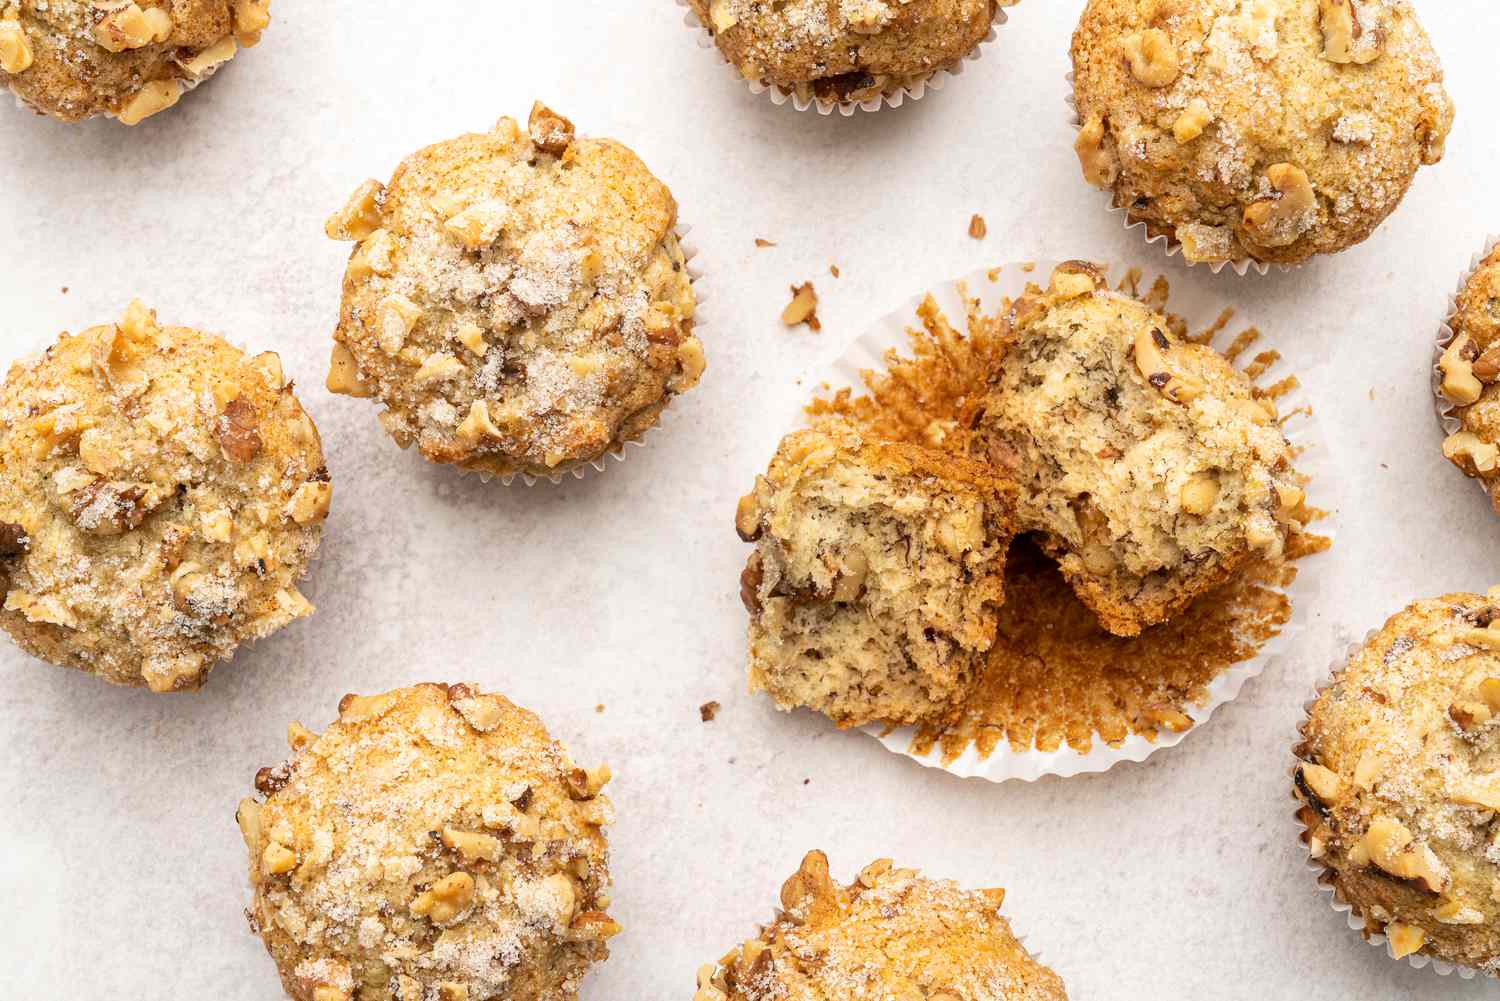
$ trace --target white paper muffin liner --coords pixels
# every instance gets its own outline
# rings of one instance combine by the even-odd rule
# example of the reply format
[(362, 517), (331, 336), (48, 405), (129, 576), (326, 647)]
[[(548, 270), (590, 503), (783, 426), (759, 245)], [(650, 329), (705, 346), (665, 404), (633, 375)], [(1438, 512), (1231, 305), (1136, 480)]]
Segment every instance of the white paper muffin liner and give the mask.
[[(1168, 258), (1180, 256), (1189, 267), (1205, 266), (1215, 276), (1229, 266), (1241, 278), (1252, 271), (1261, 276), (1268, 275), (1273, 264), (1248, 258), (1242, 260), (1202, 262), (1188, 259), (1183, 252), (1181, 243), (1164, 233), (1153, 234), (1145, 221), (1132, 220), (1126, 207), (1115, 205), (1110, 192), (1102, 192), (1108, 199), (1108, 210), (1120, 216), (1123, 226), (1127, 231), (1139, 229), (1142, 237), (1148, 245), (1160, 245)], [(1070, 112), (1070, 122), (1076, 131), (1081, 131), (1083, 124), (1078, 111), (1074, 94), (1075, 74), (1071, 71), (1066, 74), (1067, 90), (1066, 103)], [(1294, 270), (1294, 266), (1279, 263), (1274, 265), (1277, 271), (1283, 273)]]
[[(654, 436), (671, 419), (672, 409), (670, 402), (659, 415), (655, 423), (634, 439), (623, 442), (621, 446), (591, 460), (585, 460), (544, 475), (517, 472), (486, 477), (477, 471), (460, 469), (461, 473), (480, 475), (483, 479), (497, 480), (505, 487), (519, 480), (529, 487), (544, 482), (556, 485), (568, 478), (582, 479), (591, 473), (603, 473), (610, 461), (623, 462), (628, 454), (627, 449), (644, 448), (648, 436)], [(686, 268), (696, 299), (693, 333), (701, 338), (701, 332), (709, 325), (704, 317), (703, 305), (709, 296), (705, 293), (704, 271), (698, 261), (700, 249), (688, 241), (692, 226), (680, 223), (674, 230), (683, 251)]]
[[(1134, 733), (1116, 747), (1096, 737), (1089, 751), (1082, 753), (1065, 744), (1052, 752), (1033, 749), (1017, 753), (1004, 740), (983, 758), (972, 744), (956, 759), (945, 764), (940, 745), (921, 756), (911, 750), (916, 728), (891, 729), (876, 723), (862, 729), (890, 750), (926, 766), (964, 777), (999, 782), (1012, 780), (1031, 781), (1050, 775), (1064, 777), (1104, 771), (1123, 761), (1142, 761), (1154, 753), (1177, 744), (1199, 730), (1220, 706), (1233, 700), (1249, 680), (1290, 649), (1309, 622), (1315, 598), (1321, 588), (1325, 561), (1313, 555), (1298, 562), (1296, 580), (1287, 588), (1272, 588), (1291, 600), (1292, 616), (1251, 658), (1225, 669), (1209, 684), (1205, 704), (1178, 706), (1195, 724), (1182, 733), (1162, 729), (1153, 741)], [(1281, 413), (1291, 415), (1282, 428), (1299, 452), (1295, 468), (1310, 478), (1309, 497), (1330, 514), (1308, 526), (1314, 534), (1334, 539), (1335, 477), (1315, 412), (1310, 410), (1306, 390), (1301, 386), (1276, 400)], [(829, 394), (847, 386), (856, 397), (866, 391), (860, 372), (885, 370), (884, 352), (892, 347), (905, 356), (912, 348), (907, 330), (916, 323), (916, 310), (929, 293), (925, 291), (876, 323), (825, 370), (813, 374), (810, 382), (827, 384)], [(1019, 298), (1028, 283), (1045, 284), (1059, 261), (1008, 264), (976, 272), (929, 290), (943, 312), (957, 326), (966, 315), (965, 299), (977, 299), (986, 313), (997, 313), (1005, 300)], [(1171, 292), (1169, 311), (1190, 319), (1189, 329), (1200, 329), (1222, 314), (1227, 304), (1210, 292), (1185, 283)], [(1102, 265), (1111, 288), (1126, 279), (1126, 267)], [(1241, 329), (1252, 324), (1237, 314), (1231, 326)], [(806, 423), (806, 414), (799, 409), (796, 424)], [(1150, 278), (1139, 282), (1142, 289), (1149, 287)]]
[[(1457, 301), (1470, 279), (1484, 261), (1500, 244), (1500, 236), (1491, 236), (1486, 239), (1483, 250), (1474, 256), (1468, 269), (1460, 279), (1453, 293), (1449, 296), (1446, 309), (1434, 341), (1431, 371), (1436, 414), (1444, 439), (1462, 429), (1462, 423), (1456, 412), (1459, 408), (1444, 396), (1441, 390), (1443, 376), (1440, 366), (1441, 357), (1457, 335), (1450, 322), (1457, 309)], [(1489, 481), (1474, 477), (1474, 481), (1488, 497), (1490, 493)]]
[[(803, 96), (776, 85), (746, 79), (751, 94), (766, 94), (774, 105), (781, 106), (790, 103), (798, 112), (815, 108), (819, 115), (828, 116), (836, 110), (844, 117), (851, 117), (859, 110), (875, 112), (885, 107), (897, 108), (909, 101), (919, 101), (927, 92), (941, 90), (949, 78), (960, 76), (966, 63), (979, 60), (983, 47), (996, 39), (998, 27), (1008, 22), (1007, 8), (998, 7), (988, 34), (972, 49), (961, 58), (891, 92), (856, 102), (838, 102)], [(684, 10), (684, 23), (694, 32), (700, 48), (712, 50), (723, 64), (740, 75), (718, 48), (711, 33), (698, 17), (688, 0), (675, 0)]]
[[(1343, 916), (1349, 929), (1358, 933), (1372, 947), (1383, 948), (1392, 959), (1396, 958), (1385, 935), (1378, 933), (1365, 934), (1366, 924), (1361, 914), (1331, 883), (1329, 867), (1308, 855), (1305, 866), (1316, 882), (1318, 890), (1327, 900), (1332, 910)], [(1306, 728), (1315, 704), (1347, 666), (1349, 660), (1376, 636), (1380, 630), (1369, 630), (1363, 641), (1348, 645), (1343, 656), (1332, 663), (1327, 677), (1314, 686), (1312, 697), (1303, 703), (1303, 719), (1298, 726), (1298, 738), (1293, 747), (1294, 763), (1287, 774), (1289, 783), (1295, 782), (1295, 773), (1302, 763), (1295, 750), (1306, 740)], [(1427, 968), (1442, 976), (1456, 974), (1464, 980), (1473, 979), (1480, 971), (1416, 952), (1403, 958), (1415, 969)], [(1298, 805), (1289, 813), (1293, 830), (1299, 844), (1306, 849), (1310, 832), (1300, 815), (1302, 807), (1293, 790), (1292, 797)]]

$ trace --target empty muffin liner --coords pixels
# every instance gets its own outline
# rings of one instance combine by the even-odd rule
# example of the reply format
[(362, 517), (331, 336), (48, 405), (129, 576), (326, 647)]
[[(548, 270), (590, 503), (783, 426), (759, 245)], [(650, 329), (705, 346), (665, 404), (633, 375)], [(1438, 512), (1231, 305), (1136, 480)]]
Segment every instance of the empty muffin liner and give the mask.
[[(471, 470), (460, 470), (466, 474), (474, 473), (484, 479), (498, 479), (505, 487), (520, 479), (528, 488), (542, 481), (560, 485), (566, 478), (581, 479), (591, 472), (603, 472), (610, 461), (623, 462), (628, 454), (627, 449), (644, 447), (647, 437), (655, 435), (669, 420), (673, 410), (670, 401), (652, 426), (648, 428), (637, 438), (623, 442), (594, 459), (580, 461), (541, 476), (522, 472), (486, 476)], [(699, 249), (688, 241), (692, 226), (680, 224), (674, 230), (683, 251), (687, 269), (696, 300), (693, 333), (698, 337), (708, 325), (704, 318), (702, 306), (708, 297), (704, 290), (704, 273), (698, 261)]]
[[(1492, 236), (1486, 239), (1483, 250), (1474, 256), (1468, 270), (1463, 274), (1449, 299), (1433, 345), (1431, 380), (1435, 403), (1435, 411), (1444, 439), (1462, 429), (1462, 423), (1457, 413), (1460, 408), (1444, 396), (1441, 390), (1443, 377), (1440, 365), (1441, 357), (1457, 335), (1450, 324), (1457, 310), (1457, 301), (1471, 278), (1483, 262), (1500, 244), (1500, 236)], [(1489, 496), (1491, 491), (1491, 482), (1481, 478), (1474, 478), (1474, 482)]]
[[(1332, 910), (1344, 917), (1349, 929), (1359, 933), (1370, 946), (1384, 949), (1392, 959), (1396, 958), (1384, 934), (1367, 931), (1364, 915), (1334, 886), (1332, 869), (1309, 855), (1305, 865), (1316, 881), (1319, 892), (1325, 896)], [(1362, 642), (1348, 645), (1343, 656), (1331, 664), (1328, 677), (1314, 687), (1312, 697), (1303, 703), (1303, 719), (1298, 726), (1298, 740), (1292, 749), (1295, 762), (1287, 774), (1290, 789), (1295, 781), (1295, 774), (1302, 761), (1297, 752), (1307, 737), (1306, 731), (1314, 705), (1358, 652), (1378, 634), (1379, 630), (1371, 629)], [(1480, 973), (1475, 969), (1414, 952), (1403, 958), (1415, 969), (1428, 968), (1442, 976), (1456, 974), (1464, 980), (1472, 979)], [(1309, 848), (1310, 831), (1301, 817), (1301, 804), (1294, 791), (1289, 794), (1299, 805), (1289, 813), (1295, 835), (1305, 850)]]
[[(1309, 622), (1326, 560), (1298, 560), (1295, 580), (1288, 586), (1267, 588), (1290, 601), (1290, 617), (1252, 655), (1220, 671), (1207, 686), (1201, 702), (1176, 705), (1194, 724), (1180, 733), (1162, 727), (1152, 738), (1133, 732), (1117, 745), (1110, 745), (1096, 732), (1086, 753), (1063, 742), (1054, 750), (1016, 751), (1003, 739), (984, 757), (971, 742), (958, 757), (945, 762), (940, 743), (921, 753), (912, 746), (918, 731), (912, 727), (893, 729), (876, 723), (862, 729), (894, 752), (956, 775), (1000, 782), (1011, 780), (1032, 781), (1048, 775), (1067, 776), (1104, 771), (1123, 761), (1142, 761), (1163, 748), (1174, 746), (1204, 725), (1219, 707), (1235, 699), (1245, 684), (1292, 647)], [(929, 293), (923, 293), (881, 320), (853, 342), (840, 358), (808, 381), (827, 385), (823, 398), (847, 386), (855, 396), (866, 392), (861, 373), (886, 369), (886, 352), (909, 353), (917, 309)], [(998, 313), (1006, 301), (1019, 297), (1030, 282), (1045, 285), (1058, 261), (1006, 265), (974, 273), (930, 290), (940, 309), (956, 326), (966, 314), (966, 301), (975, 299), (986, 314)], [(1299, 387), (1278, 398), (1285, 434), (1298, 451), (1297, 471), (1310, 480), (1309, 496), (1323, 508), (1335, 508), (1332, 486), (1338, 479), (1331, 473), (1317, 419), (1308, 405), (1305, 389)], [(1171, 296), (1170, 312), (1206, 324), (1225, 313), (1225, 304), (1210, 293), (1185, 285)], [(1110, 287), (1119, 287), (1140, 274), (1121, 267), (1104, 268)], [(1334, 533), (1331, 514), (1315, 522), (1316, 535), (1331, 541)], [(797, 423), (806, 423), (807, 414), (800, 410)]]
[[(1110, 192), (1103, 192), (1109, 199), (1109, 210), (1121, 217), (1124, 228), (1128, 231), (1139, 229), (1142, 237), (1148, 245), (1160, 245), (1167, 257), (1182, 256), (1183, 261), (1189, 266), (1203, 266), (1216, 275), (1229, 266), (1237, 275), (1244, 276), (1252, 271), (1261, 276), (1268, 275), (1273, 264), (1248, 258), (1240, 260), (1203, 262), (1191, 260), (1184, 255), (1181, 243), (1167, 234), (1158, 232), (1153, 234), (1147, 221), (1133, 219), (1126, 207), (1115, 205)], [(1083, 124), (1078, 111), (1074, 94), (1075, 76), (1071, 71), (1066, 75), (1067, 89), (1066, 102), (1069, 108), (1071, 124), (1076, 131), (1081, 131)], [(1293, 271), (1293, 266), (1278, 263), (1273, 266), (1280, 272)]]
[[(892, 91), (859, 101), (844, 102), (824, 100), (813, 96), (806, 96), (780, 86), (753, 80), (745, 80), (752, 94), (765, 94), (777, 107), (790, 103), (798, 112), (813, 109), (825, 117), (837, 110), (841, 116), (850, 117), (858, 111), (876, 112), (885, 107), (897, 108), (908, 102), (918, 101), (930, 91), (941, 90), (949, 78), (961, 75), (966, 63), (979, 60), (983, 47), (996, 39), (998, 27), (1008, 21), (1006, 8), (998, 7), (991, 28), (983, 40), (961, 58), (912, 82), (901, 85)], [(684, 10), (684, 22), (695, 34), (700, 48), (713, 50), (723, 64), (739, 75), (728, 59), (718, 49), (712, 34), (699, 18), (688, 0), (675, 0)]]

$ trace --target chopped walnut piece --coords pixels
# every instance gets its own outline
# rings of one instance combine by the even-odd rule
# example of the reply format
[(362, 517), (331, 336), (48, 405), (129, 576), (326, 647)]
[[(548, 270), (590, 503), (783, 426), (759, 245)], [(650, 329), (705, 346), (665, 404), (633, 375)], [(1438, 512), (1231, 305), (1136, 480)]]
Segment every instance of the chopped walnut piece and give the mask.
[(0, 559), (25, 555), (29, 552), (30, 544), (30, 538), (24, 527), (19, 524), (4, 522), (0, 522)]
[(598, 910), (588, 910), (575, 916), (568, 927), (572, 938), (585, 941), (601, 941), (618, 935), (622, 930), (622, 926), (607, 914)]
[(479, 861), (498, 862), (502, 853), (502, 844), (498, 838), (483, 834), (458, 830), (446, 826), (441, 833), (441, 840), (447, 848), (457, 853), (464, 864), (471, 865)]
[(770, 248), (778, 246), (775, 242), (767, 240), (763, 238), (755, 238), (754, 243), (757, 248)]
[(261, 863), (263, 872), (269, 875), (280, 875), (290, 872), (296, 867), (297, 861), (296, 853), (280, 843), (273, 841), (267, 845), (262, 854)]
[(818, 298), (813, 283), (807, 282), (791, 288), (793, 298), (781, 314), (781, 322), (789, 328), (803, 323), (815, 332), (821, 331), (821, 324), (816, 313)]
[(701, 722), (711, 722), (715, 719), (721, 707), (719, 702), (715, 701), (710, 701), (700, 706), (699, 710)]
[(258, 416), (253, 404), (241, 397), (237, 397), (226, 406), (218, 423), (217, 440), (224, 454), (231, 462), (242, 464), (250, 462), (259, 454), (263, 443), (257, 430)]
[(181, 88), (175, 80), (159, 80), (146, 83), (117, 113), (117, 121), (128, 126), (134, 126), (147, 118), (173, 107), (181, 97)]
[(353, 694), (346, 694), (340, 701), (338, 705), (339, 718), (342, 723), (355, 723), (379, 718), (392, 709), (397, 703), (397, 695), (389, 692), (371, 696), (360, 696)]
[(1121, 50), (1129, 65), (1132, 76), (1142, 85), (1152, 88), (1163, 88), (1175, 81), (1180, 73), (1179, 57), (1170, 35), (1160, 29), (1152, 28), (1125, 37), (1121, 41)]
[(1076, 139), (1074, 148), (1080, 162), (1086, 182), (1098, 188), (1109, 189), (1119, 177), (1120, 166), (1117, 155), (1114, 150), (1105, 146), (1105, 122), (1102, 116), (1094, 113), (1083, 125)]
[(1179, 143), (1186, 144), (1198, 138), (1213, 121), (1214, 116), (1206, 102), (1201, 98), (1194, 98), (1173, 125), (1173, 135)]
[(329, 372), (326, 382), (326, 388), (332, 393), (359, 398), (366, 398), (372, 395), (371, 389), (360, 379), (357, 363), (351, 351), (342, 343), (335, 343), (331, 355)]
[(34, 60), (34, 51), (24, 30), (17, 19), (10, 18), (0, 20), (0, 71), (10, 74), (19, 74), (30, 68)]
[(534, 103), (528, 122), (528, 133), (532, 143), (539, 149), (552, 155), (561, 156), (573, 142), (575, 131), (574, 124), (539, 101)]
[(385, 193), (384, 186), (372, 179), (362, 183), (353, 193), (343, 207), (325, 221), (325, 234), (331, 239), (343, 241), (354, 240), (364, 240), (381, 226), (381, 206)]
[(260, 41), (261, 33), (271, 24), (271, 17), (268, 11), (270, 0), (235, 0), (233, 11), (233, 30), (238, 44), (247, 48), (255, 46)]
[(968, 235), (975, 240), (983, 240), (987, 234), (987, 224), (984, 218), (978, 214), (974, 214), (971, 218), (968, 229)]
[(1398, 960), (1419, 951), (1425, 943), (1425, 932), (1420, 928), (1400, 923), (1392, 922), (1385, 927), (1385, 933), (1389, 941), (1393, 956)]
[(94, 39), (101, 48), (116, 53), (141, 48), (149, 44), (165, 41), (173, 32), (173, 22), (170, 14), (165, 8), (153, 7), (144, 10), (136, 3), (132, 2), (111, 11), (104, 16), (94, 27)]
[(438, 881), (412, 901), (409, 909), (414, 916), (427, 918), (439, 926), (450, 924), (463, 915), (475, 898), (475, 883), (473, 877), (464, 872), (455, 872)]
[(1190, 403), (1202, 394), (1202, 386), (1197, 380), (1172, 372), (1163, 353), (1171, 348), (1171, 344), (1165, 333), (1159, 328), (1144, 328), (1137, 333), (1134, 343), (1134, 354), (1138, 370), (1148, 383), (1159, 391), (1172, 402), (1185, 405)]
[(1217, 478), (1211, 474), (1200, 474), (1187, 481), (1180, 490), (1180, 503), (1183, 511), (1191, 515), (1203, 516), (1212, 511), (1218, 498), (1220, 487)]
[(303, 484), (294, 494), (287, 507), (287, 515), (299, 525), (317, 524), (325, 520), (330, 508), (332, 489), (331, 483), (324, 481), (311, 481)]
[(1275, 248), (1291, 246), (1315, 223), (1317, 196), (1309, 176), (1301, 167), (1287, 163), (1276, 163), (1267, 168), (1267, 180), (1275, 193), (1274, 197), (1259, 200), (1246, 207), (1242, 216), (1243, 226), (1252, 238), (1263, 246)]
[(1477, 402), (1483, 391), (1483, 384), (1474, 371), (1474, 363), (1480, 353), (1467, 333), (1456, 336), (1440, 356), (1439, 367), (1443, 375), (1440, 392), (1455, 405), (1464, 406)]
[(1472, 432), (1460, 431), (1451, 435), (1443, 442), (1442, 449), (1444, 456), (1457, 465), (1468, 475), (1476, 476), (1495, 472), (1500, 462), (1500, 447), (1484, 441)]
[(1344, 782), (1338, 774), (1325, 767), (1307, 762), (1299, 767), (1297, 775), (1299, 783), (1325, 807), (1336, 805), (1341, 799), (1345, 790)]
[(235, 57), (238, 51), (238, 46), (233, 36), (229, 35), (187, 59), (178, 59), (177, 64), (192, 77), (201, 77)]
[(1357, 5), (1369, 0), (1319, 0), (1319, 11), (1324, 44), (1322, 56), (1333, 63), (1363, 65), (1372, 62), (1380, 56), (1384, 48), (1385, 32), (1380, 27), (1366, 32)]

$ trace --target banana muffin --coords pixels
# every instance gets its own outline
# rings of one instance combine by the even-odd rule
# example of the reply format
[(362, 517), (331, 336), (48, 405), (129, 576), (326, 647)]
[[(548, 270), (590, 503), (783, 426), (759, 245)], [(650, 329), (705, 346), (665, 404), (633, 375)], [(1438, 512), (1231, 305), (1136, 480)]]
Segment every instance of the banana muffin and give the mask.
[(572, 1001), (588, 968), (609, 956), (605, 941), (621, 929), (607, 914), (609, 877), (605, 826), (613, 821), (612, 807), (600, 791), (610, 778), (609, 769), (579, 770), (535, 715), (471, 684), (425, 684), (372, 696), (344, 696), (337, 720), (320, 736), (293, 722), (288, 731), (293, 758), (257, 773), (254, 785), (263, 798), (242, 800), (235, 816), (248, 849), (253, 901), (246, 915), (274, 959), (288, 996), (299, 1001)]
[(403, 449), (415, 443), (425, 458), (487, 475), (552, 475), (596, 460), (648, 431), (673, 397), (695, 385), (705, 366), (702, 344), (694, 334), (695, 294), (675, 228), (678, 208), (669, 191), (630, 150), (614, 140), (577, 138), (572, 123), (537, 103), (526, 131), (505, 117), (489, 133), (465, 135), (418, 151), (401, 165), (387, 187), (370, 179), (326, 225), (330, 238), (357, 241), (346, 272), (328, 386), (335, 393), (379, 399), (382, 426)]
[(1301, 263), (1316, 254), (1335, 253), (1361, 242), (1397, 207), (1420, 166), (1439, 162), (1454, 116), (1438, 59), (1408, 0), (1090, 0), (1073, 39), (1074, 95), (1081, 127), (1076, 146), (1086, 180), (1112, 193), (1115, 206), (1180, 246), (1188, 261)]
[(1138, 299), (1111, 290), (1093, 265), (1073, 263), (1058, 267), (1045, 291), (1032, 287), (1005, 316), (1007, 345), (990, 374), (988, 392), (965, 426), (976, 427), (975, 449), (1019, 485), (1018, 529), (1034, 533), (1082, 599), (1112, 634), (1130, 636), (1167, 619), (1255, 558), (1280, 559), (1288, 532), (1304, 509), (1304, 496), (1274, 404), (1212, 347), (1183, 340), (1169, 320)]
[(0, 0), (0, 80), (23, 102), (39, 112), (69, 123), (103, 114), (131, 126), (176, 104), (184, 92), (208, 77), (235, 56), (239, 48), (254, 46), (270, 22), (269, 0)]
[(1470, 276), (1457, 298), (1455, 311), (1448, 324), (1454, 335), (1439, 360), (1440, 394), (1452, 407), (1451, 415), (1461, 426), (1444, 441), (1443, 454), (1468, 476), (1479, 479), (1490, 494), (1493, 505), (1500, 514), (1500, 492), (1493, 487), (1500, 475), (1500, 243), (1496, 246)]
[(1497, 976), (1500, 972), (1500, 753), (1500, 587), (1484, 595), (1458, 593), (1416, 602), (1395, 616), (1353, 653), (1308, 712), (1293, 783), (1311, 857), (1325, 868), (1323, 880), (1365, 920), (1365, 935), (1384, 934), (1396, 958), (1418, 953)]
[(741, 596), (749, 614), (749, 682), (751, 691), (767, 691), (783, 711), (803, 706), (824, 713), (843, 728), (878, 721), (904, 724), (932, 719), (958, 708), (995, 636), (997, 610), (1002, 602), (1005, 553), (1011, 538), (1015, 491), (979, 464), (914, 445), (871, 442), (845, 426), (830, 424), (789, 434), (752, 492), (740, 500), (735, 523), (741, 538), (757, 545), (741, 578)]
[(158, 324), (155, 314), (133, 301), (120, 322), (62, 336), (44, 355), (13, 365), (0, 393), (0, 624), (28, 653), (118, 683), (163, 691), (197, 688), (217, 661), (229, 658), (242, 641), (264, 637), (314, 610), (296, 587), (317, 550), (332, 491), (317, 430), (294, 395), (274, 352), (250, 357), (213, 334)]
[(845, 888), (830, 879), (828, 858), (820, 851), (812, 851), (783, 886), (775, 920), (714, 964), (701, 968), (693, 1001), (964, 1001), (1067, 1001), (1062, 979), (1031, 957), (1000, 913), (1005, 894), (1002, 889), (966, 890), (952, 882), (925, 879), (916, 870), (895, 868), (889, 858), (872, 862)]
[(897, 93), (957, 64), (986, 38), (1000, 8), (1012, 6), (1019, 0), (783, 0), (774, 4), (758, 0), (691, 0), (692, 8), (727, 60), (747, 79), (776, 87), (803, 100), (850, 105)]

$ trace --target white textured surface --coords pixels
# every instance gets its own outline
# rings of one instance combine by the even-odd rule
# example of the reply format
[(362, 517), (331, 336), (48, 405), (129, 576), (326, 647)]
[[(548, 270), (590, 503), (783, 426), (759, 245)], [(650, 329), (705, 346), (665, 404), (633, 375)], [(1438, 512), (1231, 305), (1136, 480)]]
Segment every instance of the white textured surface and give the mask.
[[(1291, 274), (1245, 279), (1167, 264), (1169, 275), (1246, 299), (1318, 399), (1343, 487), (1341, 544), (1306, 642), (1179, 748), (1099, 776), (995, 786), (934, 773), (808, 716), (784, 717), (742, 693), (743, 617), (735, 592), (744, 549), (731, 530), (733, 502), (767, 458), (808, 372), (822, 367), (868, 324), (922, 288), (1001, 260), (1087, 256), (1157, 262), (1079, 180), (1062, 93), (1068, 35), (1080, 2), (1025, 0), (978, 64), (916, 105), (843, 120), (772, 107), (694, 43), (671, 0), (462, 0), (441, 4), (280, 1), (267, 40), (170, 113), (131, 132), (101, 121), (72, 129), (0, 107), (1, 341), (6, 355), (107, 318), (141, 294), (170, 321), (195, 323), (282, 355), (326, 437), (337, 492), (323, 554), (308, 587), (320, 613), (219, 669), (203, 694), (160, 699), (0, 653), (0, 730), (9, 765), (0, 773), (0, 997), (272, 1001), (281, 995), (269, 962), (239, 915), (247, 896), (233, 808), (258, 766), (281, 759), (286, 721), (326, 725), (340, 695), (425, 679), (476, 678), (540, 712), (580, 759), (615, 765), (617, 915), (628, 927), (585, 995), (595, 1001), (688, 998), (694, 969), (752, 930), (807, 847), (827, 848), (841, 876), (881, 854), (972, 884), (1008, 886), (1007, 912), (1080, 998), (1479, 998), (1488, 988), (1407, 968), (1360, 943), (1312, 886), (1286, 825), (1288, 749), (1307, 689), (1337, 651), (1414, 596), (1493, 585), (1497, 524), (1482, 495), (1441, 460), (1427, 379), (1432, 334), (1456, 277), (1500, 217), (1500, 144), (1490, 107), (1500, 10), (1474, 1), (1421, 3), (1461, 111), (1447, 162), (1423, 173), (1399, 214), (1361, 248)], [(323, 240), (320, 222), (364, 176), (385, 176), (414, 147), (527, 110), (540, 94), (590, 132), (623, 137), (675, 188), (714, 284), (708, 374), (653, 443), (600, 475), (557, 487), (485, 486), (396, 451), (364, 402), (329, 398), (320, 386), (346, 248)], [(775, 321), (790, 283), (810, 278), (823, 294), (824, 333), (784, 332)], [(725, 703), (717, 723), (700, 724), (696, 707), (710, 698)], [(974, 211), (990, 223), (983, 244), (964, 235)]]

